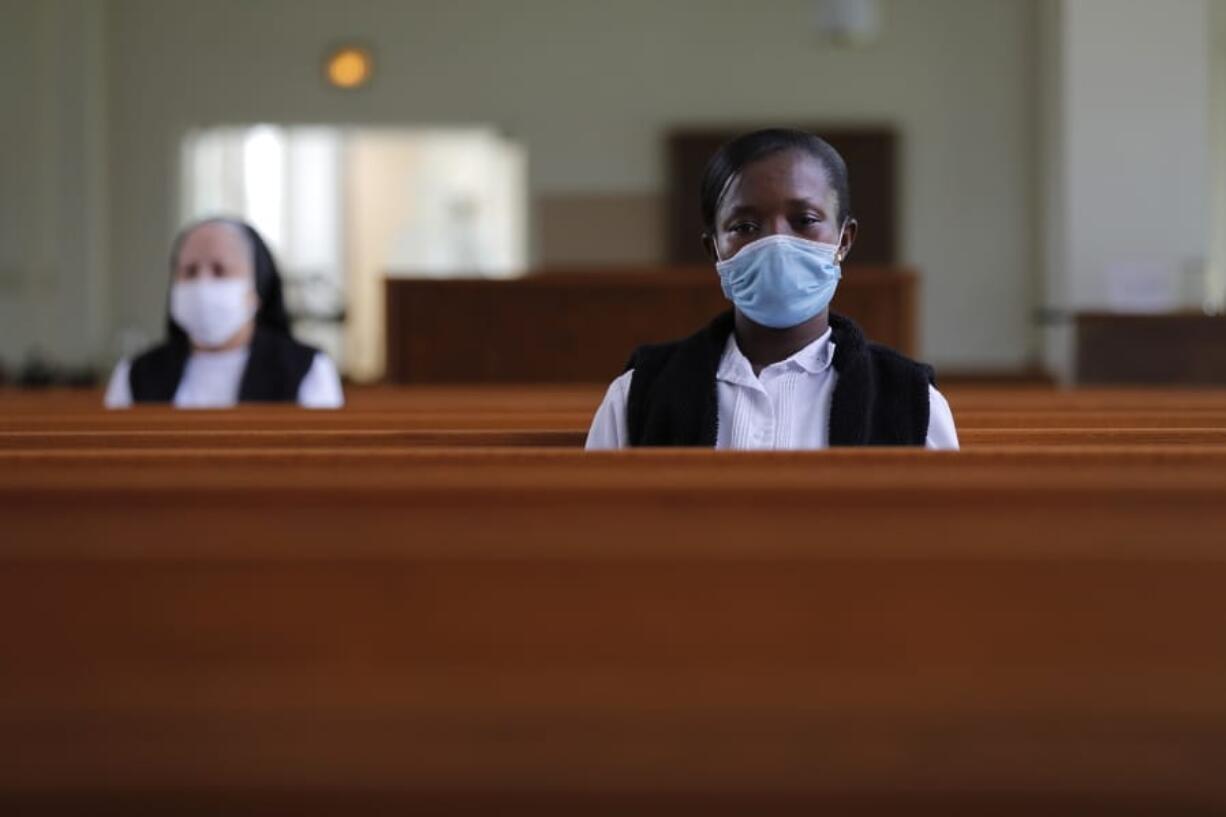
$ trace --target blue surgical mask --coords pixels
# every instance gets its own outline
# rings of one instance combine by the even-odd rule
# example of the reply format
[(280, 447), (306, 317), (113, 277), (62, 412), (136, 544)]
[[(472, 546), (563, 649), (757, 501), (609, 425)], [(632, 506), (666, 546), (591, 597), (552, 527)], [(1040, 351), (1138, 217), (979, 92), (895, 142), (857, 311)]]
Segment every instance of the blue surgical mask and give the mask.
[(741, 248), (731, 259), (718, 261), (716, 265), (724, 294), (746, 317), (758, 324), (773, 328), (786, 328), (798, 325), (818, 315), (830, 304), (841, 276), (838, 244), (819, 243), (787, 235), (772, 235), (758, 240)]

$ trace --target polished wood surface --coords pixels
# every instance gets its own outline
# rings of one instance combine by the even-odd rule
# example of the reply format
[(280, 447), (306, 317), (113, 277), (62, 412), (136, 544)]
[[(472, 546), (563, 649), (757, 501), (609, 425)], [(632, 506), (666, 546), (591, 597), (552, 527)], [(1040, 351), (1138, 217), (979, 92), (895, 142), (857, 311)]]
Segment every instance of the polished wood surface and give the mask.
[(1076, 317), (1076, 375), (1079, 383), (1090, 385), (1115, 385), (1138, 384), (1176, 386), (1226, 386), (1226, 316), (1189, 313), (1153, 314), (1080, 313)]
[(19, 814), (858, 814), (1214, 814), (1226, 808), (1221, 758), (1226, 756), (1226, 391), (948, 389), (965, 445), (962, 453), (885, 449), (790, 453), (669, 450), (587, 453), (575, 449), (601, 387), (355, 389), (340, 413), (265, 407), (226, 412), (98, 411), (98, 393), (0, 393), (0, 812)]
[[(461, 383), (607, 383), (621, 372), (634, 349), (641, 345), (678, 339), (693, 334), (729, 307), (711, 267), (542, 273), (515, 280), (445, 280), (388, 278), (386, 283), (387, 381), (402, 384)], [(869, 337), (913, 356), (916, 351), (917, 277), (907, 268), (847, 268), (832, 307), (858, 321)]]
[[(239, 435), (269, 432), (282, 441), (301, 433), (305, 445), (319, 432), (346, 434), (355, 441), (364, 435), (422, 433), (453, 434), (459, 432), (586, 431), (605, 392), (605, 384), (523, 385), (493, 387), (437, 385), (406, 388), (350, 388), (344, 411), (304, 411), (267, 406), (246, 406), (240, 411), (203, 411), (181, 412), (159, 407), (142, 407), (126, 411), (100, 411), (101, 394), (89, 390), (49, 392), (0, 391), (0, 430), (19, 434), (111, 431), (142, 435), (173, 431), (225, 431)], [(1215, 429), (1226, 425), (1226, 390), (1205, 390), (998, 388), (955, 386), (942, 389), (954, 411), (959, 432), (974, 429), (1139, 429), (1155, 433), (1165, 429)]]

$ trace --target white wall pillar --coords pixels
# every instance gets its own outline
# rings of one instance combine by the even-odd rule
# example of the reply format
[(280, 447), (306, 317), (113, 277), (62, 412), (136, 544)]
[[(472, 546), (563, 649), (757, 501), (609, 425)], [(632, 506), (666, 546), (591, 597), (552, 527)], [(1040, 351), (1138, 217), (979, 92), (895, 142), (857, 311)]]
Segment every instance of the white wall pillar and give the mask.
[(1226, 312), (1226, 0), (1213, 0), (1210, 5), (1211, 27), (1211, 123), (1210, 128), (1212, 175), (1212, 199), (1210, 211), (1210, 250), (1208, 274), (1207, 310), (1219, 313)]
[[(1206, 297), (1210, 191), (1210, 0), (1050, 0), (1043, 27), (1045, 64), (1043, 148), (1045, 304), (1060, 313), (1082, 310), (1168, 310), (1203, 306)], [(1065, 380), (1072, 374), (1072, 352), (1067, 326), (1047, 331), (1044, 362)]]

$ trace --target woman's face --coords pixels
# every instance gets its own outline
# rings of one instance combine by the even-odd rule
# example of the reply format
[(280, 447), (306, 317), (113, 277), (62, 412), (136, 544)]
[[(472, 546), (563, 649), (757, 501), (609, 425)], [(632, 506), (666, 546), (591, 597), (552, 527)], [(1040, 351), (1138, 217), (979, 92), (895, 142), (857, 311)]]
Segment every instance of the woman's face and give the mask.
[(840, 226), (839, 202), (822, 163), (803, 151), (783, 151), (746, 165), (732, 180), (724, 194), (716, 214), (714, 235), (704, 236), (704, 243), (715, 260), (729, 260), (744, 246), (766, 236), (787, 235), (823, 243), (838, 244), (840, 261), (848, 253), (855, 238), (856, 224), (853, 219)]
[(195, 228), (183, 238), (175, 261), (174, 282), (188, 282), (209, 279), (244, 279), (251, 282), (254, 295), (254, 264), (250, 242), (238, 226), (224, 222), (207, 222)]

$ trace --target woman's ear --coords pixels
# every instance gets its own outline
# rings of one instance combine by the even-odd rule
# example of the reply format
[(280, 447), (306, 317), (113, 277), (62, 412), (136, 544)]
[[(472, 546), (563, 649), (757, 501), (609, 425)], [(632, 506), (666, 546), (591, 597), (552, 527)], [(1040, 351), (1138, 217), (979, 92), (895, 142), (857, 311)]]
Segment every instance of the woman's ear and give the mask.
[(850, 252), (858, 231), (858, 222), (853, 218), (849, 218), (844, 225), (840, 235), (839, 248), (837, 255), (839, 264), (843, 262)]
[(701, 239), (705, 254), (712, 263), (716, 263), (720, 260), (717, 251), (714, 237), (708, 233), (704, 232)]

